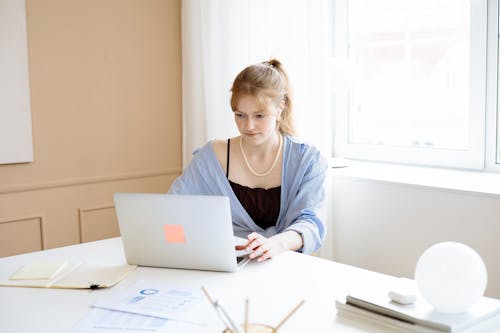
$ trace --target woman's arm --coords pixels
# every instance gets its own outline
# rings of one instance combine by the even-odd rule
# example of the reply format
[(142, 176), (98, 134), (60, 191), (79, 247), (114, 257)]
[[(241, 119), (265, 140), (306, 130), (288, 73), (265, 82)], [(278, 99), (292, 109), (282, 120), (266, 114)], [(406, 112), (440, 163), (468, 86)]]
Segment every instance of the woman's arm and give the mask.
[(317, 250), (321, 245), (326, 233), (325, 213), (324, 209), (325, 197), (325, 183), (327, 171), (327, 164), (326, 160), (316, 148), (305, 145), (301, 147), (297, 145), (291, 153), (287, 165), (287, 176), (285, 180), (286, 185), (283, 210), (285, 213), (279, 232), (294, 231), (302, 237), (303, 246), (298, 250), (303, 253), (310, 254)]

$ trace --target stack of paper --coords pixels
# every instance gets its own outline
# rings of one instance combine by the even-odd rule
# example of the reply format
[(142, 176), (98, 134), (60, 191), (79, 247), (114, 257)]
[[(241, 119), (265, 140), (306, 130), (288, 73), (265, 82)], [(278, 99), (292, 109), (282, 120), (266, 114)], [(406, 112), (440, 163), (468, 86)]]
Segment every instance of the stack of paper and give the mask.
[(176, 286), (160, 281), (137, 281), (131, 285), (114, 291), (98, 299), (93, 305), (87, 316), (78, 322), (72, 329), (72, 333), (107, 333), (128, 331), (141, 332), (206, 332), (209, 318), (213, 317), (213, 310), (199, 288)]
[(458, 332), (466, 329), (483, 322), (488, 319), (495, 316), (500, 315), (500, 300), (484, 297), (470, 307), (465, 313), (457, 314), (447, 314), (438, 312), (418, 294), (416, 302), (412, 304), (404, 305), (393, 302), (388, 296), (388, 290), (382, 289), (377, 290), (365, 291), (361, 293), (355, 293), (347, 295), (345, 300), (336, 300), (337, 315), (358, 319), (364, 318), (369, 320), (407, 329), (416, 332)]

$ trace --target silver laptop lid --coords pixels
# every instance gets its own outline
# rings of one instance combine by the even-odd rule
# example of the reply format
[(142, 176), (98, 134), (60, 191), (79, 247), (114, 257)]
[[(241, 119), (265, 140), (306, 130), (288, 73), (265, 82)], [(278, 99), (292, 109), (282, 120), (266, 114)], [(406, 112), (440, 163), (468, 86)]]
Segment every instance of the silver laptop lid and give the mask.
[(235, 250), (229, 199), (222, 196), (181, 195), (161, 194), (129, 193), (114, 193), (114, 201), (121, 235), (128, 263), (144, 266), (223, 271), (234, 271), (238, 269)]

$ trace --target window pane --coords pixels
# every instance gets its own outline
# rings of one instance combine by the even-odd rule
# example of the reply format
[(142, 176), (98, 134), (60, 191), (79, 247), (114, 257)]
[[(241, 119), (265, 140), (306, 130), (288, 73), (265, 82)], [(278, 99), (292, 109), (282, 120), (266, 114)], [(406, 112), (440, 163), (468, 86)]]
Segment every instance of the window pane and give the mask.
[(351, 93), (349, 104), (349, 123), (348, 138), (350, 143), (457, 150), (467, 150), (469, 143), (469, 91), (470, 5), (468, 0), (348, 0), (348, 29), (349, 57), (357, 63), (362, 76), (359, 88)]

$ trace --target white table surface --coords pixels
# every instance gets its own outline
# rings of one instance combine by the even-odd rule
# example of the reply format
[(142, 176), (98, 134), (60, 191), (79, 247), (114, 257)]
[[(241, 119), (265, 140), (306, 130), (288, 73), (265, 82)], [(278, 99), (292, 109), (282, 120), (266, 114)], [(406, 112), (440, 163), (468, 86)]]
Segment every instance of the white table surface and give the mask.
[[(71, 332), (74, 325), (87, 315), (91, 306), (99, 297), (140, 280), (161, 280), (169, 283), (197, 288), (205, 286), (212, 296), (222, 299), (230, 311), (239, 321), (243, 321), (244, 299), (250, 298), (250, 321), (276, 325), (300, 300), (305, 299), (305, 303), (281, 328), (278, 332), (336, 332), (340, 333), (383, 332), (399, 332), (397, 330), (374, 323), (350, 320), (336, 317), (335, 298), (345, 296), (351, 288), (362, 285), (367, 286), (374, 286), (387, 283), (392, 277), (314, 257), (292, 252), (287, 252), (275, 258), (262, 263), (250, 263), (241, 272), (231, 273), (139, 267), (117, 285), (111, 288), (95, 290), (80, 290), (33, 288), (0, 287), (0, 332), (18, 333), (27, 332)], [(52, 259), (108, 263), (125, 263), (125, 258), (120, 237), (4, 258), (0, 258), (0, 275), (4, 275), (29, 262)], [(500, 318), (476, 327), (466, 332), (500, 332)], [(221, 332), (224, 326), (218, 320), (214, 320), (214, 324), (203, 328), (203, 332)], [(187, 327), (184, 332), (192, 332)]]

